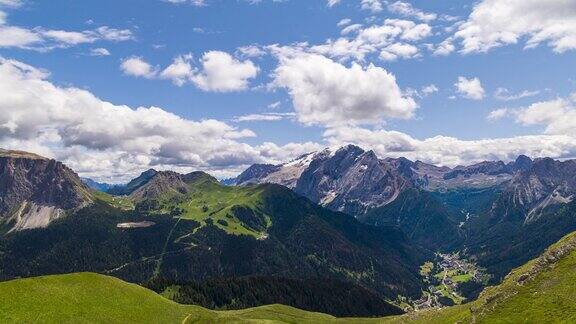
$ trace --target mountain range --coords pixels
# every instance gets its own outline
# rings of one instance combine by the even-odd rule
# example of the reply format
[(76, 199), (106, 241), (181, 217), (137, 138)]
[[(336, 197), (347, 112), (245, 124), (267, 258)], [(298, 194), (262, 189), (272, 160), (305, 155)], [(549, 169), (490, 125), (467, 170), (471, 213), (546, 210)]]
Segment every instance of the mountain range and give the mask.
[[(454, 255), (486, 272), (490, 283), (499, 283), (513, 269), (536, 257), (552, 244), (576, 229), (576, 177), (576, 161), (520, 156), (513, 162), (488, 161), (468, 166), (446, 167), (400, 158), (380, 158), (373, 152), (350, 145), (334, 150), (328, 149), (307, 154), (287, 163), (276, 165), (253, 165), (237, 177), (223, 183), (203, 172), (180, 173), (150, 169), (124, 185), (109, 185), (82, 178), (60, 162), (25, 152), (1, 150), (0, 158), (0, 280), (54, 274), (89, 271), (113, 276), (148, 287), (179, 301), (214, 308), (252, 307), (276, 302), (339, 316), (381, 316), (401, 313), (428, 293), (430, 283), (422, 277), (423, 265), (438, 262), (439, 255)], [(474, 298), (486, 283), (479, 276), (469, 298)], [(355, 301), (342, 299), (346, 292), (354, 293)], [(340, 294), (322, 294), (329, 287)], [(323, 296), (320, 303), (310, 295)]]
[[(377, 315), (395, 314), (402, 311), (388, 303), (401, 295), (417, 299), (423, 288), (419, 275), (419, 266), (430, 253), (412, 245), (403, 233), (395, 227), (375, 227), (364, 224), (349, 215), (323, 208), (283, 186), (272, 184), (233, 187), (221, 185), (216, 179), (203, 172), (181, 174), (169, 171), (147, 172), (139, 179), (147, 178), (118, 196), (88, 189), (72, 171), (49, 175), (55, 184), (70, 180), (69, 197), (84, 197), (83, 208), (69, 208), (54, 199), (51, 206), (67, 212), (35, 228), (16, 228), (10, 221), (3, 224), (5, 232), (0, 241), (0, 280), (49, 274), (89, 271), (111, 275), (144, 285), (151, 285), (159, 282), (186, 283), (222, 278), (274, 277), (281, 279), (269, 282), (278, 285), (300, 286), (314, 278), (314, 287), (330, 282), (332, 287), (343, 286), (347, 291), (367, 288), (372, 294), (359, 294), (379, 300)], [(34, 170), (46, 164), (62, 165), (52, 160), (21, 157), (11, 153), (0, 158), (6, 163), (18, 166), (17, 172), (32, 177)], [(348, 315), (364, 314), (360, 309), (349, 309)], [(309, 290), (294, 290), (296, 294), (309, 294)], [(318, 305), (308, 305), (311, 310), (319, 310)], [(303, 298), (296, 296), (294, 302)]]
[(304, 155), (290, 162), (278, 165), (253, 165), (234, 179), (233, 183), (239, 186), (258, 183), (275, 183), (284, 185), (301, 195), (329, 209), (349, 214), (366, 223), (378, 226), (397, 226), (412, 240), (420, 246), (442, 251), (466, 251), (469, 257), (476, 260), (499, 279), (513, 268), (536, 256), (550, 244), (576, 228), (576, 223), (571, 216), (574, 209), (572, 202), (576, 191), (576, 160), (558, 161), (548, 158), (531, 159), (521, 155), (513, 162), (487, 161), (468, 166), (442, 167), (403, 158), (380, 158), (372, 151), (366, 151), (354, 145), (349, 145), (334, 150), (328, 149)]

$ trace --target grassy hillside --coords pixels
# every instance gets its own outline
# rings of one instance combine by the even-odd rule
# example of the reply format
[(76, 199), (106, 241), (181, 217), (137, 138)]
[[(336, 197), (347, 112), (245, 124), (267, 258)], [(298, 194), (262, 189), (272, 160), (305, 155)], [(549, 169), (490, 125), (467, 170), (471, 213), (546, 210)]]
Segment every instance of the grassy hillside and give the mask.
[(115, 278), (89, 273), (78, 273), (76, 274), (39, 277), (28, 279), (21, 279), (0, 283), (0, 322), (8, 322), (27, 323), (36, 322), (59, 323), (65, 322), (84, 323), (90, 322), (109, 323), (180, 322), (191, 313), (197, 311), (197, 307), (180, 305), (137, 285), (127, 283)]
[(126, 283), (118, 279), (91, 273), (77, 273), (76, 274), (49, 276), (15, 280), (0, 284), (0, 322), (5, 323), (41, 322), (46, 323), (193, 323), (251, 322), (265, 320), (269, 323), (316, 323), (337, 321), (333, 316), (317, 313), (307, 312), (281, 305), (273, 305), (237, 311), (216, 312), (195, 306), (180, 305), (137, 285)]
[(482, 323), (572, 323), (576, 322), (576, 258), (576, 233), (572, 233), (550, 247), (543, 255), (512, 271), (500, 285), (488, 288), (481, 294), (478, 300), (468, 304), (447, 308), (440, 310), (417, 313), (391, 319), (392, 322), (443, 323), (467, 323), (471, 322)]
[(212, 224), (230, 234), (239, 235), (250, 235), (258, 238), (265, 237), (267, 228), (271, 225), (270, 217), (262, 212), (262, 194), (266, 187), (260, 186), (234, 187), (221, 185), (212, 178), (207, 176), (198, 178), (187, 183), (186, 192), (170, 191), (157, 198), (158, 204), (155, 209), (163, 214), (172, 214), (187, 220), (193, 220), (199, 223), (201, 227)]
[[(0, 280), (75, 272), (94, 272), (114, 276), (130, 282), (144, 284), (157, 279), (179, 284), (200, 283), (213, 278), (231, 278), (254, 276), (271, 276), (298, 279), (318, 278), (352, 283), (373, 291), (386, 301), (395, 301), (399, 295), (418, 299), (423, 288), (418, 266), (428, 257), (412, 245), (397, 228), (377, 228), (363, 224), (350, 216), (324, 209), (278, 185), (265, 185), (241, 187), (224, 187), (207, 175), (198, 173), (179, 175), (172, 173), (161, 173), (134, 193), (143, 198), (135, 202), (134, 210), (130, 208), (132, 196), (119, 197), (102, 194), (95, 195), (94, 203), (72, 215), (56, 220), (46, 228), (14, 233), (0, 237)], [(330, 307), (319, 308), (317, 303), (295, 304), (279, 298), (274, 300), (258, 298), (254, 303), (242, 300), (239, 305), (256, 306), (272, 303), (282, 303), (315, 311), (329, 311)], [(360, 307), (348, 313), (330, 313), (334, 315), (358, 316), (366, 314), (358, 311), (367, 307)], [(145, 227), (127, 227), (119, 225), (145, 223)], [(381, 311), (369, 315), (384, 315)], [(307, 299), (293, 298), (299, 302)]]
[(533, 323), (576, 322), (576, 233), (572, 233), (552, 246), (540, 257), (513, 271), (501, 285), (486, 289), (477, 300), (469, 304), (436, 310), (414, 313), (402, 316), (376, 319), (338, 319), (328, 315), (304, 311), (280, 305), (272, 305), (233, 311), (212, 311), (200, 307), (179, 305), (162, 297), (147, 289), (106, 276), (84, 273), (23, 279), (0, 283), (0, 322), (37, 322), (60, 323), (67, 322), (148, 323), (346, 323)]

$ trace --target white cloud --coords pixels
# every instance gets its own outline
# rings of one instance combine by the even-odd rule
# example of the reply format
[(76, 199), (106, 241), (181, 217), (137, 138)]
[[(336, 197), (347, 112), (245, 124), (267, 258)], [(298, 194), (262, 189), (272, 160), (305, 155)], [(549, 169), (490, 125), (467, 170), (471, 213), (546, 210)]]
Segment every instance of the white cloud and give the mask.
[(193, 84), (204, 91), (225, 92), (238, 91), (247, 89), (249, 84), (250, 79), (255, 78), (260, 69), (249, 60), (244, 61), (240, 61), (234, 58), (228, 53), (217, 51), (205, 52), (199, 62), (198, 67), (193, 67), (193, 56), (190, 54), (177, 56), (170, 65), (161, 71), (144, 60), (143, 58), (134, 56), (124, 59), (121, 64), (121, 69), (125, 74), (140, 77), (151, 79), (163, 79), (170, 80), (179, 87), (189, 82)]
[(239, 46), (238, 51), (243, 57), (248, 57), (252, 58), (259, 57), (266, 55), (266, 51), (261, 48), (260, 46), (254, 45), (249, 45), (247, 46), (240, 47)]
[(451, 38), (445, 40), (439, 44), (437, 46), (432, 48), (433, 52), (434, 55), (443, 56), (449, 55), (450, 54), (455, 51), (455, 47)]
[(515, 44), (525, 40), (525, 48), (532, 48), (544, 43), (559, 53), (576, 49), (576, 0), (556, 0), (552, 1), (530, 0), (483, 0), (474, 6), (473, 10), (466, 22), (460, 26), (455, 36), (461, 40), (463, 45), (462, 52), (466, 53), (477, 52), (485, 52), (494, 48), (510, 44)]
[(187, 171), (200, 169), (221, 174), (240, 171), (251, 163), (278, 162), (288, 156), (296, 157), (304, 147), (310, 148), (310, 144), (289, 143), (286, 147), (276, 146), (273, 151), (269, 145), (259, 148), (240, 142), (243, 138), (256, 136), (251, 130), (239, 129), (217, 120), (196, 121), (183, 118), (158, 107), (142, 107), (134, 108), (103, 101), (87, 91), (71, 87), (58, 87), (48, 81), (46, 72), (14, 60), (0, 59), (0, 115), (0, 147), (31, 150), (63, 161), (83, 175), (103, 179), (126, 180), (149, 167)]
[(23, 1), (21, 0), (0, 0), (0, 6), (3, 6), (15, 8), (20, 7), (23, 3)]
[(57, 41), (63, 43), (73, 45), (84, 43), (90, 43), (94, 41), (91, 35), (81, 32), (74, 32), (59, 30), (50, 30), (41, 32), (43, 36)]
[(351, 24), (353, 25), (349, 25), (342, 29), (341, 32), (342, 35), (346, 35), (351, 33), (359, 31), (362, 27), (364, 25), (360, 24)]
[(266, 113), (262, 114), (251, 114), (235, 117), (234, 120), (236, 122), (260, 121), (278, 121), (286, 119), (294, 116), (294, 113)]
[(107, 26), (101, 26), (92, 31), (89, 32), (90, 34), (95, 35), (96, 39), (100, 39), (105, 40), (117, 42), (132, 40), (134, 39), (134, 35), (130, 30), (126, 29), (121, 29), (111, 28)]
[(41, 42), (42, 38), (38, 34), (27, 29), (22, 28), (13, 26), (0, 25), (0, 47), (14, 47), (25, 48), (30, 46)]
[(375, 13), (381, 12), (383, 9), (383, 5), (382, 0), (361, 0), (361, 8), (365, 10), (369, 10)]
[(80, 32), (59, 30), (44, 30), (40, 28), (34, 30), (45, 39), (51, 39), (62, 45), (76, 45), (86, 43), (93, 43), (100, 40), (106, 40), (115, 42), (133, 40), (133, 33), (129, 30), (121, 30), (107, 27), (106, 25), (93, 30)]
[(349, 18), (345, 18), (341, 20), (337, 23), (338, 28), (339, 27), (343, 27), (348, 25), (351, 24), (352, 20)]
[(304, 154), (322, 149), (323, 145), (316, 143), (311, 142), (297, 143), (289, 143), (285, 145), (280, 146), (274, 143), (266, 142), (262, 144), (255, 147), (260, 153), (263, 158), (272, 161), (277, 161), (274, 163), (281, 163), (289, 161)]
[(212, 91), (223, 92), (238, 91), (247, 89), (249, 84), (249, 80), (255, 77), (259, 71), (258, 67), (248, 60), (242, 62), (234, 58), (230, 54), (220, 51), (210, 51), (203, 55), (201, 61), (202, 69), (200, 73), (192, 76), (192, 82), (201, 89), (205, 91)]
[(413, 17), (420, 20), (427, 22), (437, 19), (437, 14), (433, 13), (428, 13), (413, 7), (410, 3), (401, 1), (397, 1), (393, 3), (387, 5), (387, 9), (391, 12), (404, 16), (409, 17)]
[(108, 56), (112, 54), (105, 48), (95, 48), (90, 50), (90, 55), (93, 56)]
[[(99, 41), (112, 41), (116, 42), (132, 40), (134, 39), (132, 32), (126, 29), (117, 29), (104, 26), (91, 30), (80, 31), (50, 30), (40, 27), (32, 29), (22, 27), (14, 26), (7, 24), (7, 14), (0, 10), (0, 48), (4, 47), (7, 48), (13, 47), (17, 48), (39, 50), (44, 51), (56, 48), (64, 48), (80, 44), (93, 43)], [(22, 2), (14, 1), (5, 3), (12, 3), (15, 5)]]
[(393, 61), (399, 58), (413, 58), (419, 56), (419, 52), (418, 48), (410, 44), (402, 43), (395, 43), (388, 46), (382, 50), (380, 54), (380, 58), (385, 61)]
[(280, 57), (280, 64), (274, 72), (274, 83), (276, 87), (286, 88), (290, 94), (300, 122), (307, 124), (333, 125), (379, 123), (385, 118), (408, 118), (412, 117), (417, 105), (412, 98), (404, 96), (397, 84), (394, 76), (385, 70), (371, 64), (365, 68), (355, 63), (347, 67), (322, 56), (313, 54), (302, 54), (291, 57)]
[(327, 5), (328, 7), (332, 7), (339, 4), (342, 1), (340, 0), (327, 0)]
[(277, 101), (272, 103), (267, 106), (270, 109), (276, 109), (280, 107), (281, 106), (281, 102), (279, 101)]
[[(381, 54), (386, 47), (392, 47), (392, 49), (387, 51), (380, 57), (386, 60), (390, 60), (390, 53), (398, 57), (415, 57), (418, 55), (402, 56), (408, 50), (412, 52), (417, 48), (414, 44), (410, 44), (421, 40), (431, 35), (432, 27), (424, 23), (418, 24), (412, 21), (397, 19), (386, 19), (382, 25), (372, 25), (365, 28), (358, 24), (350, 25), (342, 30), (342, 35), (347, 37), (341, 37), (335, 40), (328, 40), (326, 43), (302, 48), (303, 50), (324, 55), (341, 60), (345, 60), (354, 59), (360, 61), (364, 61), (367, 55), (373, 53)], [(404, 46), (399, 44), (404, 42)], [(395, 53), (396, 48), (399, 52)]]
[(381, 130), (373, 130), (351, 127), (353, 128), (344, 128), (330, 129), (324, 134), (328, 142), (333, 146), (339, 146), (347, 144), (355, 144), (365, 148), (374, 150), (380, 157), (405, 157), (412, 160), (420, 160), (424, 162), (450, 166), (463, 165), (489, 160), (502, 160), (507, 161), (514, 160), (518, 155), (523, 154), (534, 157), (543, 157), (566, 158), (576, 156), (576, 142), (574, 137), (563, 135), (540, 135), (478, 140), (461, 140), (452, 137), (438, 136), (421, 140), (415, 139), (408, 135), (400, 132)]
[(540, 91), (536, 90), (533, 91), (525, 90), (515, 94), (510, 92), (508, 89), (504, 88), (499, 88), (494, 92), (494, 97), (499, 100), (506, 101), (511, 101), (534, 96), (540, 94)]
[(194, 74), (194, 70), (191, 64), (192, 57), (191, 53), (187, 55), (179, 56), (174, 59), (173, 63), (164, 69), (160, 74), (160, 78), (168, 79), (178, 86), (184, 85)]
[(6, 23), (7, 15), (5, 12), (1, 11), (0, 12), (0, 25), (2, 25)]
[(430, 95), (439, 91), (439, 90), (435, 84), (429, 84), (431, 85), (424, 86), (421, 91), (425, 96)]
[(169, 3), (178, 4), (188, 3), (194, 6), (200, 7), (203, 6), (207, 5), (206, 1), (204, 0), (161, 0)]
[(510, 114), (510, 110), (506, 108), (501, 108), (499, 109), (498, 109), (491, 111), (487, 117), (488, 120), (491, 121), (496, 121), (502, 119)]
[(481, 81), (477, 78), (472, 78), (468, 79), (464, 77), (460, 76), (457, 81), (454, 85), (456, 88), (458, 93), (462, 95), (465, 98), (476, 100), (480, 100), (484, 98), (485, 91), (482, 86)]
[(545, 125), (545, 133), (557, 135), (567, 135), (576, 136), (576, 102), (571, 99), (558, 98), (554, 100), (539, 102), (534, 103), (527, 107), (516, 110), (515, 114), (517, 122), (527, 125)]
[(145, 61), (140, 57), (135, 56), (124, 59), (121, 63), (120, 68), (124, 74), (137, 77), (152, 78), (157, 77), (157, 69)]

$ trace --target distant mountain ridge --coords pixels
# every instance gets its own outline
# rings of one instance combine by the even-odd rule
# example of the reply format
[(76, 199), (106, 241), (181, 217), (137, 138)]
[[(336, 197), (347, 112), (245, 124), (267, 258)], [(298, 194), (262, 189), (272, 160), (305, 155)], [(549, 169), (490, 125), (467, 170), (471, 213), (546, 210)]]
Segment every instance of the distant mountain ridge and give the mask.
[(520, 155), (515, 162), (487, 161), (468, 166), (440, 167), (419, 161), (414, 162), (404, 158), (378, 158), (373, 151), (366, 151), (357, 146), (348, 145), (335, 150), (328, 149), (304, 155), (290, 162), (277, 165), (255, 164), (240, 174), (233, 182), (237, 185), (244, 185), (252, 183), (275, 183), (287, 186), (296, 192), (326, 207), (354, 215), (361, 215), (373, 208), (380, 207), (392, 202), (406, 189), (417, 188), (429, 191), (444, 191), (454, 189), (485, 188), (499, 185), (511, 180), (516, 173), (530, 169), (534, 163), (529, 157)]
[(418, 161), (414, 162), (404, 158), (379, 158), (371, 151), (367, 151), (355, 146), (349, 145), (336, 150), (325, 150), (309, 154), (288, 163), (277, 165), (254, 165), (237, 177), (237, 185), (268, 182), (286, 184), (296, 192), (330, 209), (348, 213), (369, 224), (379, 226), (396, 226), (420, 246), (436, 251), (462, 251), (485, 267), (499, 279), (510, 270), (534, 257), (549, 245), (570, 231), (576, 230), (576, 221), (571, 213), (576, 214), (576, 160), (559, 161), (548, 158), (531, 159), (523, 154), (512, 162), (486, 161), (467, 166), (441, 167)]

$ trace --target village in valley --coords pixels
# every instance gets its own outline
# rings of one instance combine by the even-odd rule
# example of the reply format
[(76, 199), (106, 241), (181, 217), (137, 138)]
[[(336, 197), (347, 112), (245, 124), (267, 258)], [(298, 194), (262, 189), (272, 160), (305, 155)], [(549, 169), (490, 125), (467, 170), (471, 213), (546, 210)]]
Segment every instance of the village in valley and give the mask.
[(459, 253), (447, 254), (437, 253), (434, 261), (428, 261), (421, 266), (420, 274), (428, 285), (428, 289), (423, 294), (422, 298), (411, 303), (413, 310), (418, 310), (462, 304), (469, 298), (466, 298), (486, 285), (490, 277), (484, 270), (472, 262), (461, 257)]

